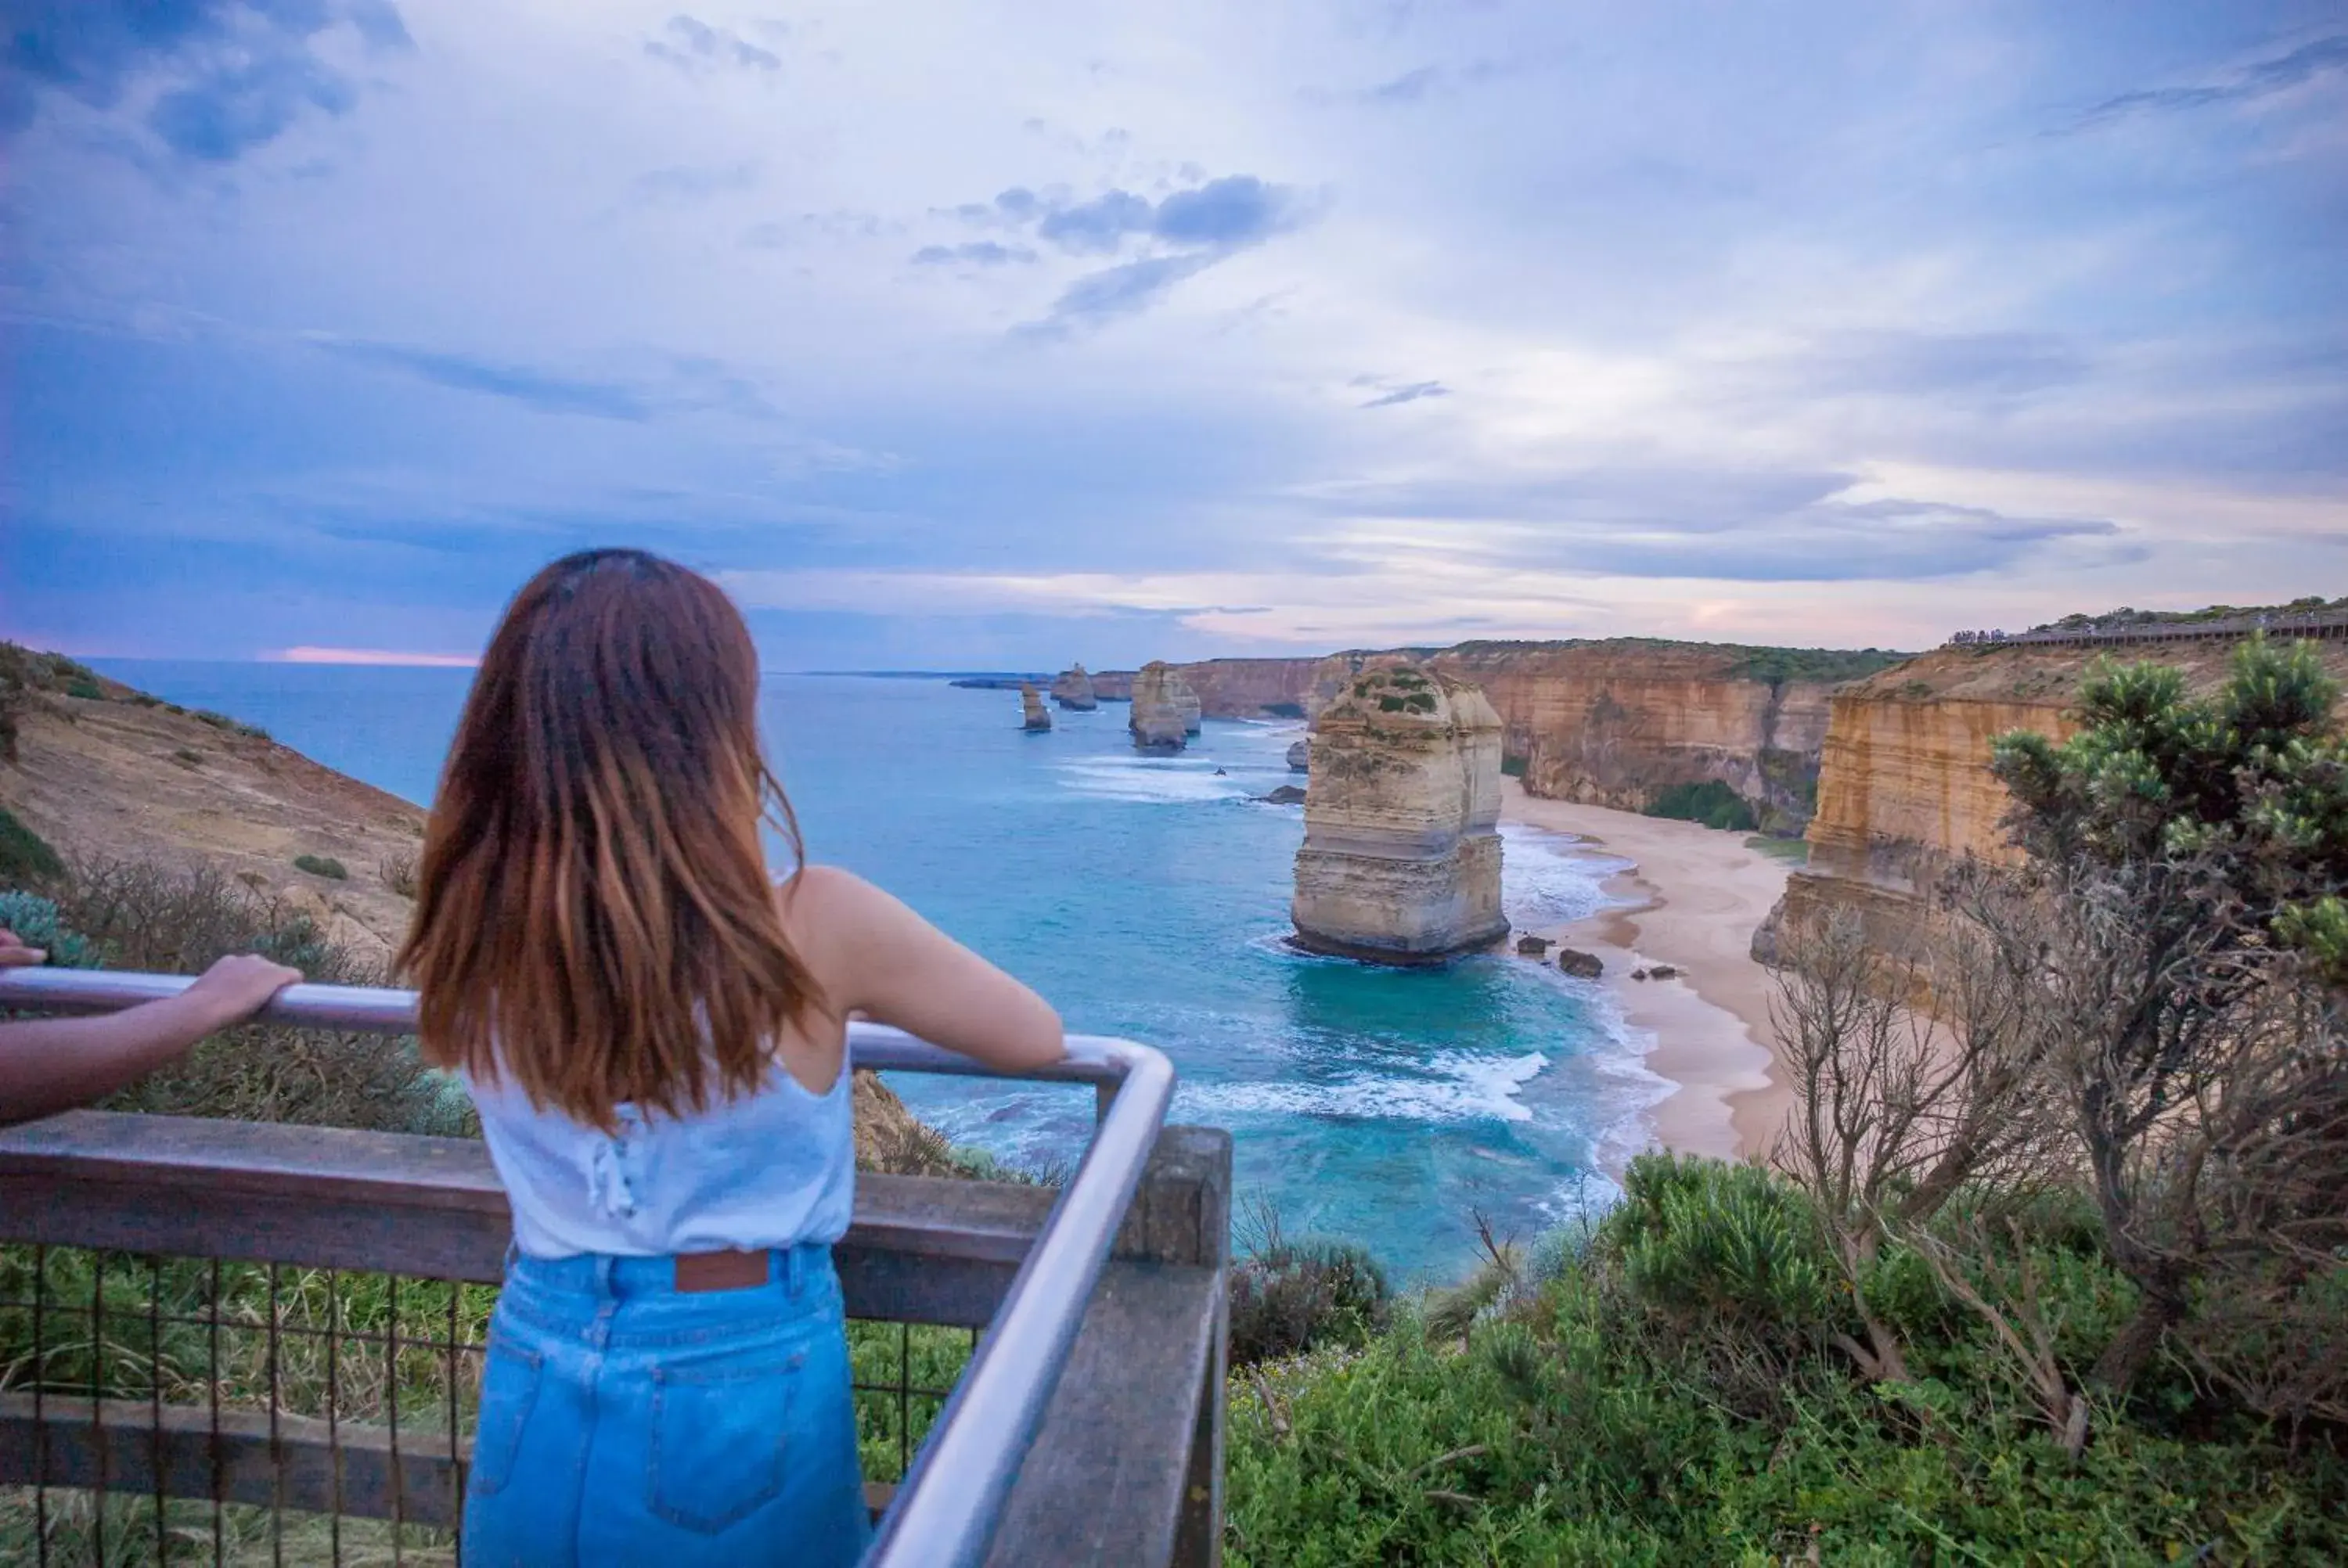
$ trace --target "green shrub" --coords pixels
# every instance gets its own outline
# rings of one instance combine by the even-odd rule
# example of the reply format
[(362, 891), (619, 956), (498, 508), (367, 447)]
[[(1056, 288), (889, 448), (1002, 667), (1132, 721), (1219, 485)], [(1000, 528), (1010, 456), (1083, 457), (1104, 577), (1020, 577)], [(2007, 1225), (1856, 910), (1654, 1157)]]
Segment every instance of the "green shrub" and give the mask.
[(191, 748), (182, 747), (174, 749), (171, 755), (174, 762), (184, 767), (191, 769), (200, 767), (203, 761), (201, 753)]
[(1729, 785), (1716, 779), (1671, 785), (1656, 793), (1645, 809), (1644, 815), (1695, 822), (1715, 829), (1752, 833), (1759, 824), (1751, 805)]
[(304, 854), (294, 857), (293, 864), (302, 871), (331, 880), (347, 880), (348, 870), (337, 858)]
[(1601, 1225), (1601, 1242), (1619, 1257), (1624, 1281), (1643, 1302), (1664, 1314), (1698, 1316), (1712, 1325), (1776, 1332), (1795, 1337), (1818, 1337), (1839, 1322), (1837, 1277), (1820, 1242), (1808, 1201), (1789, 1182), (1760, 1167), (1653, 1152), (1635, 1158), (1624, 1176), (1624, 1199)]
[(1385, 1325), (1391, 1294), (1385, 1274), (1365, 1248), (1330, 1239), (1282, 1240), (1275, 1236), (1235, 1265), (1231, 1272), (1229, 1307), (1230, 1359), (1235, 1367), (1294, 1356), (1321, 1347), (1359, 1345)]
[(101, 685), (93, 681), (77, 679), (67, 682), (65, 689), (67, 695), (78, 699), (88, 701), (106, 701), (106, 694)]
[(7, 809), (0, 807), (0, 883), (43, 883), (63, 875), (65, 867), (55, 849)]
[(134, 691), (129, 693), (126, 700), (132, 704), (142, 708), (152, 709), (161, 706), (161, 700), (147, 692)]
[(46, 964), (59, 968), (96, 968), (100, 961), (97, 947), (63, 924), (55, 901), (24, 891), (0, 892), (0, 927), (10, 930), (29, 947), (46, 950)]
[(1522, 778), (1525, 774), (1529, 760), (1525, 756), (1503, 753), (1500, 764), (1500, 771), (1504, 776)]

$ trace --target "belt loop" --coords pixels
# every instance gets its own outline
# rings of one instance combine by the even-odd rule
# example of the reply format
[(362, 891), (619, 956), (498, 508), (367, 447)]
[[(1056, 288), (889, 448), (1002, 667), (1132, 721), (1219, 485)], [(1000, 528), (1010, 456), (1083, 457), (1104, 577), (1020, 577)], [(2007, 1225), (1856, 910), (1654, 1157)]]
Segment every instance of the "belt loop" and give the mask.
[(803, 1273), (803, 1247), (794, 1246), (782, 1250), (784, 1281), (788, 1294), (795, 1300), (801, 1293)]
[(596, 1294), (605, 1298), (614, 1297), (617, 1294), (614, 1276), (617, 1259), (610, 1254), (594, 1254), (593, 1258), (593, 1284)]

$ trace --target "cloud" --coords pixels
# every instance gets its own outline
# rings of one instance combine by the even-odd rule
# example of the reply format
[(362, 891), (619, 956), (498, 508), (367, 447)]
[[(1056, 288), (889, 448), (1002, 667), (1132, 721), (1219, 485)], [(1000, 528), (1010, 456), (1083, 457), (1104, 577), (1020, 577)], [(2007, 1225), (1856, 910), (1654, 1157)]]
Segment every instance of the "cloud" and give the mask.
[(2086, 109), (2059, 133), (2078, 133), (2137, 117), (2186, 111), (2224, 104), (2248, 103), (2291, 89), (2319, 77), (2348, 70), (2348, 35), (2333, 35), (2305, 43), (2280, 56), (2249, 65), (2220, 83), (2141, 89), (2110, 97)]
[(690, 15), (680, 13), (670, 19), (662, 36), (644, 42), (644, 54), (694, 74), (715, 68), (730, 67), (768, 74), (778, 72), (783, 63), (778, 55), (726, 29), (712, 26)]
[[(1138, 313), (1166, 295), (1175, 284), (1249, 247), (1261, 243), (1303, 221), (1303, 205), (1292, 190), (1248, 174), (1205, 179), (1186, 166), (1184, 172), (1194, 182), (1157, 200), (1118, 187), (1080, 202), (1059, 193), (1011, 186), (987, 203), (967, 202), (942, 211), (944, 215), (978, 227), (1026, 231), (1066, 255), (1117, 255), (1133, 240), (1155, 252), (1079, 277), (1066, 286), (1043, 320), (1014, 329), (1020, 335), (1046, 337)], [(979, 242), (958, 246), (929, 245), (912, 257), (922, 265), (965, 260), (987, 265), (1035, 259), (1033, 251)]]
[(1025, 247), (1010, 247), (991, 240), (948, 246), (933, 244), (922, 247), (912, 254), (911, 261), (918, 265), (939, 265), (957, 263), (988, 267), (1035, 261), (1039, 259), (1035, 251)]
[(1430, 380), (1408, 384), (1390, 390), (1360, 405), (1365, 409), (1392, 406), (1424, 399), (1448, 396), (1450, 390), (1438, 382)]
[(1159, 204), (1148, 227), (1156, 237), (1170, 243), (1237, 247), (1258, 243), (1276, 233), (1291, 220), (1294, 204), (1289, 193), (1253, 176), (1238, 175), (1217, 179), (1197, 189), (1170, 194)]
[(1139, 313), (1180, 282), (1215, 263), (1221, 257), (1210, 251), (1146, 258), (1085, 275), (1070, 284), (1054, 302), (1045, 321), (1030, 328), (1047, 336), (1073, 326), (1086, 326)]
[(346, 26), (368, 51), (407, 49), (413, 42), (390, 0), (22, 0), (11, 7), (5, 45), (0, 45), (0, 134), (23, 129), (37, 118), (44, 97), (61, 94), (98, 111), (108, 111), (150, 76), (167, 84), (146, 116), (147, 128), (176, 153), (201, 161), (228, 161), (278, 138), (308, 108), (336, 116), (348, 111), (358, 96), (351, 78), (323, 58), (316, 46), (324, 36)]
[(149, 113), (147, 125), (165, 144), (182, 156), (204, 161), (229, 162), (280, 136), (307, 106), (335, 117), (345, 113), (355, 100), (348, 80), (304, 55), (286, 54), (261, 60), (244, 67), (214, 72), (160, 97)]
[(1038, 236), (1071, 253), (1115, 251), (1128, 235), (1148, 231), (1152, 225), (1153, 205), (1146, 199), (1120, 190), (1113, 190), (1094, 200), (1049, 211), (1037, 226)]
[(320, 338), (318, 346), (340, 357), (403, 373), (440, 386), (506, 399), (544, 413), (635, 422), (650, 419), (654, 409), (636, 390), (615, 384), (572, 379), (467, 355), (376, 342)]

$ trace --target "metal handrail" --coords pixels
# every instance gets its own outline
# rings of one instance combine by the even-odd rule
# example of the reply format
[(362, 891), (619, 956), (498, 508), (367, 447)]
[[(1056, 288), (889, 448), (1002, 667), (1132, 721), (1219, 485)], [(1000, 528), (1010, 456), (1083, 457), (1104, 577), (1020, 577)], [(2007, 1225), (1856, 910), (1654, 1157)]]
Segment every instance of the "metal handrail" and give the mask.
[[(849, 1063), (857, 1068), (1094, 1084), (1103, 1098), (1098, 1125), (1073, 1179), (1064, 1188), (893, 1502), (864, 1562), (872, 1568), (974, 1567), (983, 1560), (1025, 1456), (1035, 1440), (1116, 1235), (1131, 1202), (1170, 1102), (1175, 1073), (1164, 1054), (1137, 1042), (1107, 1037), (1070, 1036), (1063, 1061), (1030, 1071), (1005, 1072), (885, 1026), (858, 1020), (849, 1027)], [(0, 970), (0, 1006), (104, 1013), (176, 995), (194, 982), (188, 976), (31, 968)], [(258, 1015), (261, 1020), (288, 1026), (392, 1033), (415, 1032), (416, 992), (304, 983), (287, 987)]]

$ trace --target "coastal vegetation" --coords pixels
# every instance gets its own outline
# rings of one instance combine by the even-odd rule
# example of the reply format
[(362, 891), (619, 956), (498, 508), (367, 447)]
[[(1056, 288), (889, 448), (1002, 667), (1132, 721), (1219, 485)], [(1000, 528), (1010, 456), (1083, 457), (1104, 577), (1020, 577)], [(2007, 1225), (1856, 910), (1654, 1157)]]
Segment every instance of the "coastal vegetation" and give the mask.
[(1644, 810), (1645, 815), (1694, 822), (1712, 828), (1752, 834), (1761, 825), (1750, 804), (1731, 786), (1716, 779), (1674, 784), (1657, 792)]
[(347, 867), (338, 859), (309, 854), (295, 856), (293, 862), (296, 868), (311, 875), (330, 880), (342, 881), (349, 879)]

